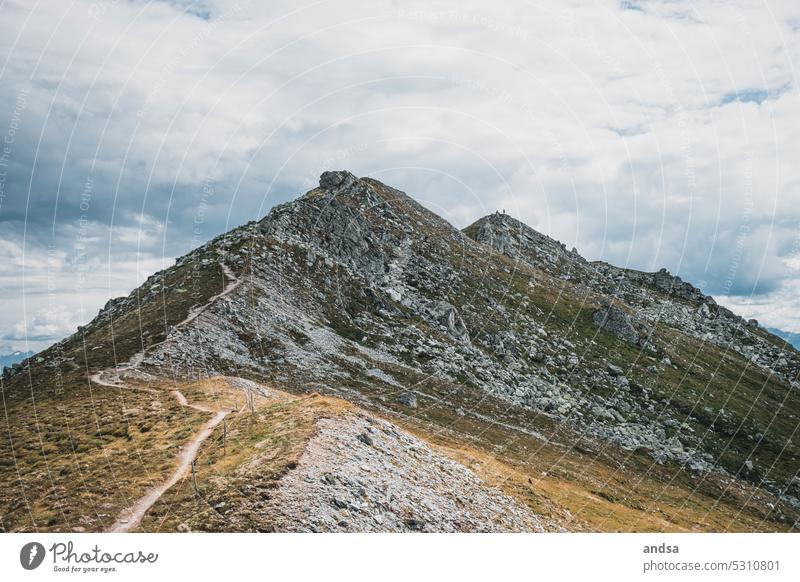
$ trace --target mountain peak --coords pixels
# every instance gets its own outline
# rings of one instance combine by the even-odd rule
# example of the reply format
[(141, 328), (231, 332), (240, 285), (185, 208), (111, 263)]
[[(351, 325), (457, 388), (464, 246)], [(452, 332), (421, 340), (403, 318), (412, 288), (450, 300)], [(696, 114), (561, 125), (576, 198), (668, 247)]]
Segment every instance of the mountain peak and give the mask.
[(516, 260), (523, 260), (531, 263), (538, 267), (550, 270), (559, 267), (560, 263), (566, 260), (585, 262), (575, 249), (568, 251), (565, 244), (537, 231), (521, 221), (504, 212), (497, 211), (480, 219), (465, 229), (464, 233), (471, 238), (481, 243), (486, 244), (502, 254)]
[(321, 174), (319, 181), (320, 188), (330, 191), (334, 191), (340, 189), (344, 189), (348, 187), (358, 180), (357, 177), (348, 171), (342, 170), (340, 171), (326, 171)]

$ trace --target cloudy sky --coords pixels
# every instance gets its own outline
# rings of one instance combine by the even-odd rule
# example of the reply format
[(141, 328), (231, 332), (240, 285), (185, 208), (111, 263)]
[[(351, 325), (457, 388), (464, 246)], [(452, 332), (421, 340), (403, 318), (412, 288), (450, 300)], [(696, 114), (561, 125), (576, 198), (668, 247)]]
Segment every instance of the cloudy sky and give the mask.
[(324, 169), (344, 168), (400, 187), (460, 228), (499, 207), (592, 258), (646, 270), (668, 267), (746, 315), (790, 331), (798, 331), (800, 304), (800, 9), (796, 0), (481, 1), (375, 1), (0, 0), (0, 351), (42, 348), (92, 318), (109, 297), (128, 293), (147, 276), (204, 241), (312, 188)]

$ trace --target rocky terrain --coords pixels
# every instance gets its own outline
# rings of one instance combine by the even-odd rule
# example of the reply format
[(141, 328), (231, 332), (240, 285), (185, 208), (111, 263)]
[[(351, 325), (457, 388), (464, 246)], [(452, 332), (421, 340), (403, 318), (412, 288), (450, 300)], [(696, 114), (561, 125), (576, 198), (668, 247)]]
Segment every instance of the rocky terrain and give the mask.
[[(74, 335), (4, 374), (4, 391), (10, 401), (40, 391), (57, 400), (81, 377), (110, 388), (172, 380), (193, 381), (220, 375), (246, 378), (292, 393), (322, 392), (406, 424), (431, 439), (447, 438), (513, 463), (525, 461), (521, 443), (536, 443), (537, 453), (556, 464), (539, 472), (549, 477), (570, 454), (613, 468), (611, 476), (638, 465), (640, 482), (685, 483), (688, 490), (743, 506), (724, 527), (734, 527), (760, 515), (757, 529), (792, 529), (800, 514), (800, 464), (796, 431), (800, 409), (800, 354), (783, 340), (726, 309), (696, 287), (665, 271), (646, 273), (590, 261), (505, 214), (493, 214), (460, 231), (401, 192), (377, 181), (343, 172), (325, 172), (314, 190), (196, 249), (126, 297), (111, 300), (91, 323)], [(337, 502), (304, 515), (286, 512), (280, 529), (375, 530), (435, 529), (439, 530), (552, 529), (541, 516), (543, 506), (517, 491), (513, 504), (410, 437), (397, 432), (395, 442), (377, 454), (360, 440), (361, 458), (340, 465), (348, 469), (326, 484), (319, 477), (337, 462), (341, 435), (355, 431), (376, 442), (389, 430), (377, 419), (372, 437), (358, 413), (335, 428), (323, 421), (304, 458), (276, 494), (301, 505), (329, 490)], [(448, 504), (459, 503), (446, 489), (477, 492), (458, 520), (431, 518), (441, 507), (407, 521), (412, 507), (424, 508), (427, 493), (413, 482), (425, 482)], [(378, 468), (393, 462), (400, 465), (397, 506), (386, 507), (377, 492), (387, 486)], [(558, 527), (599, 528), (602, 521), (582, 522), (550, 496), (546, 512)], [(414, 450), (427, 456), (428, 473), (407, 467)], [(628, 509), (630, 494), (599, 497)], [(351, 503), (352, 490), (365, 491), (357, 505)], [(540, 515), (515, 505), (520, 499)], [(610, 484), (599, 483), (592, 496)], [(572, 474), (577, 483), (588, 475)]]
[(542, 521), (531, 511), (497, 489), (486, 487), (468, 468), (431, 449), (429, 445), (388, 423), (363, 415), (349, 415), (340, 419), (325, 419), (309, 443), (297, 467), (284, 478), (270, 502), (268, 512), (277, 515), (275, 528), (280, 531), (399, 532), (421, 531), (436, 532), (460, 532), (545, 531)]

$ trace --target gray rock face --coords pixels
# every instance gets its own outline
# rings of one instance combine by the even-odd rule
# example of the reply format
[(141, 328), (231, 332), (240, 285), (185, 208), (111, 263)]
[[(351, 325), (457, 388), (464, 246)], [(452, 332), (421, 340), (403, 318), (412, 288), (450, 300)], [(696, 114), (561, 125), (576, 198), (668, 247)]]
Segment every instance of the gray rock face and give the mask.
[(653, 284), (658, 289), (690, 301), (700, 301), (705, 297), (699, 289), (688, 283), (683, 281), (680, 277), (672, 275), (665, 269), (663, 268), (653, 275)]
[(474, 238), (513, 259), (532, 260), (539, 266), (548, 270), (558, 269), (562, 259), (569, 257), (582, 261), (576, 250), (568, 252), (564, 244), (538, 232), (521, 222), (504, 213), (496, 213), (479, 221), (470, 227), (473, 231)]
[(319, 183), (321, 188), (332, 191), (339, 189), (344, 189), (352, 185), (357, 179), (354, 175), (346, 171), (325, 171), (320, 177)]
[(398, 396), (397, 401), (407, 407), (412, 408), (417, 408), (418, 404), (416, 395), (410, 392), (406, 392)]
[(340, 419), (320, 420), (318, 433), (308, 444), (298, 466), (284, 477), (268, 502), (270, 513), (276, 515), (276, 531), (315, 532), (404, 532), (419, 531), (442, 532), (538, 532), (559, 529), (497, 489), (486, 485), (469, 469), (436, 452), (424, 442), (386, 422), (364, 416), (351, 416)]
[(450, 335), (457, 340), (463, 343), (470, 343), (470, 338), (467, 328), (454, 306), (445, 301), (439, 301), (433, 305), (428, 313), (431, 320), (440, 326)]
[[(755, 321), (747, 321), (717, 303), (698, 288), (663, 269), (652, 273), (617, 267), (603, 262), (586, 262), (575, 250), (567, 253), (565, 245), (532, 229), (507, 215), (496, 213), (480, 220), (464, 230), (473, 238), (516, 260), (528, 263), (563, 280), (568, 280), (604, 296), (622, 298), (638, 319), (644, 321), (658, 321), (723, 348), (735, 351), (787, 383), (792, 383), (800, 372), (800, 358), (795, 350), (776, 349), (775, 342), (758, 333), (760, 329)], [(633, 340), (633, 333), (628, 329), (624, 334)]]
[(640, 346), (645, 346), (649, 340), (652, 330), (645, 323), (612, 304), (608, 303), (593, 313), (592, 319), (594, 324), (600, 328), (632, 344)]

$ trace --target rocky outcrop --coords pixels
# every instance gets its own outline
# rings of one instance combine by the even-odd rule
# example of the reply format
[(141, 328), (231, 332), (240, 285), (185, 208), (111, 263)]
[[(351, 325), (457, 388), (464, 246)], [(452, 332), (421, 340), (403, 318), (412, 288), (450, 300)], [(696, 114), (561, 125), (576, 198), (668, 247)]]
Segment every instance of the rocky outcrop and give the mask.
[(430, 320), (441, 329), (460, 342), (469, 344), (470, 340), (469, 333), (463, 320), (454, 306), (445, 301), (439, 301), (432, 304), (427, 310), (427, 315)]
[(627, 342), (641, 347), (652, 346), (650, 341), (652, 333), (652, 328), (638, 318), (609, 302), (610, 303), (606, 303), (593, 313), (592, 318), (593, 323), (599, 328), (612, 334), (622, 339)]
[(556, 271), (565, 260), (576, 260), (584, 262), (576, 250), (568, 251), (565, 244), (540, 233), (503, 212), (498, 212), (479, 220), (465, 229), (466, 233), (474, 239), (513, 259), (530, 262), (548, 271)]
[(659, 290), (669, 294), (672, 294), (688, 301), (697, 302), (703, 301), (706, 297), (699, 289), (688, 283), (683, 281), (680, 277), (672, 275), (664, 268), (663, 268), (653, 275), (653, 285)]
[(321, 174), (319, 184), (322, 189), (330, 191), (335, 191), (341, 189), (345, 189), (353, 185), (358, 180), (352, 173), (345, 171), (326, 171)]

